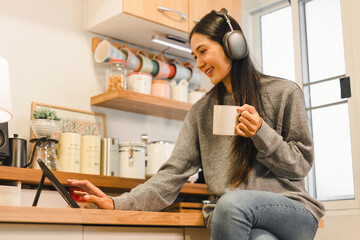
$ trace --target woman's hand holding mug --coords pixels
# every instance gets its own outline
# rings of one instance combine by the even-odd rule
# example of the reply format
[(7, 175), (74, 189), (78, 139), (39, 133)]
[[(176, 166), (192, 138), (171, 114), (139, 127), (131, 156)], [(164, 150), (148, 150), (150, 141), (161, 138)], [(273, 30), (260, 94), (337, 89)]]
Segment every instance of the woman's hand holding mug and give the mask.
[(253, 106), (246, 104), (245, 104), (237, 109), (239, 114), (240, 114), (239, 118), (239, 122), (236, 127), (236, 132), (239, 136), (246, 137), (250, 137), (256, 134), (256, 133), (260, 128), (262, 125), (262, 119), (259, 115), (257, 111)]

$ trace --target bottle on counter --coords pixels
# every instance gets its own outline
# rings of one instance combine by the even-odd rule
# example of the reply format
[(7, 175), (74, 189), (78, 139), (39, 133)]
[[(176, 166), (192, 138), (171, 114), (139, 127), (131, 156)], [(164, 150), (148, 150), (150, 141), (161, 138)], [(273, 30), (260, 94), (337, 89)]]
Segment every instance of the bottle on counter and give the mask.
[(126, 72), (124, 65), (125, 61), (121, 59), (110, 59), (109, 64), (107, 72), (107, 91), (118, 89), (122, 89), (126, 90), (126, 85), (125, 70)]

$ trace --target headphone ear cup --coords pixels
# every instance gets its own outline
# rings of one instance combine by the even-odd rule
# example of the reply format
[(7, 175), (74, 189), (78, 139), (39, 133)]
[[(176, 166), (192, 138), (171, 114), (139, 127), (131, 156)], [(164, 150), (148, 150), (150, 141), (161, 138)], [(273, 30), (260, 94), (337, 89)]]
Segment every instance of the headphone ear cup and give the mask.
[(235, 30), (226, 33), (223, 38), (223, 46), (225, 54), (231, 59), (234, 60), (239, 60), (247, 56), (248, 52), (246, 41), (241, 31), (237, 30)]

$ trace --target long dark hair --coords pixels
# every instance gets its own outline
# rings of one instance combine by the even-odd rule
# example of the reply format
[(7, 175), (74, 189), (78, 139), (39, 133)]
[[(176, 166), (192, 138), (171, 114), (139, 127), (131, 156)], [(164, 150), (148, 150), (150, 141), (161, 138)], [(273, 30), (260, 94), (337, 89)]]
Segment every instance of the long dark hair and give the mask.
[[(236, 105), (241, 106), (247, 104), (254, 106), (259, 113), (262, 112), (263, 106), (260, 94), (260, 78), (262, 74), (256, 70), (248, 54), (246, 57), (240, 60), (232, 60), (230, 74), (233, 98)], [(252, 164), (251, 160), (254, 155), (256, 150), (252, 141), (250, 138), (246, 138), (236, 135), (232, 143), (232, 150), (229, 156), (231, 160), (230, 170), (229, 168), (231, 178), (230, 181), (231, 186), (237, 187), (246, 181), (252, 169)], [(225, 34), (230, 31), (230, 27), (223, 18), (214, 12), (210, 12), (199, 21), (191, 31), (189, 38), (191, 40), (194, 33), (202, 34), (206, 36), (210, 39), (217, 42), (223, 47), (222, 39)], [(223, 94), (225, 90), (225, 87), (221, 81), (210, 91), (217, 95), (217, 104), (223, 104)], [(229, 16), (233, 29), (242, 31), (236, 20)]]

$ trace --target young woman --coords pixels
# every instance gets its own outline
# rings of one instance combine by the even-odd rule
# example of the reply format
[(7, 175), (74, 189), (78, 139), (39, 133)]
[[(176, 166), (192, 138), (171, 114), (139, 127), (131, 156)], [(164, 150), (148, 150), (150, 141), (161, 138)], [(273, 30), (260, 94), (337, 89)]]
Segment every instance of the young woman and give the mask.
[[(293, 82), (264, 75), (255, 70), (248, 54), (245, 39), (241, 42), (242, 35), (225, 42), (223, 37), (228, 35), (232, 29), (238, 30), (237, 34), (242, 34), (239, 24), (222, 9), (220, 12), (213, 11), (205, 16), (194, 28), (190, 35), (192, 54), (197, 63), (197, 67), (207, 75), (215, 87), (192, 107), (185, 120), (172, 155), (155, 176), (127, 193), (111, 198), (87, 181), (68, 180), (72, 186), (79, 187), (88, 193), (84, 199), (97, 203), (100, 207), (110, 209), (145, 210), (160, 210), (171, 204), (176, 198), (187, 178), (197, 172), (201, 163), (206, 182), (209, 188), (218, 198), (203, 209), (205, 223), (211, 230), (212, 240), (243, 239), (269, 239), (304, 240), (313, 239), (317, 229), (318, 222), (324, 214), (324, 208), (319, 202), (309, 196), (305, 189), (304, 179), (313, 164), (313, 144), (308, 125), (301, 89)], [(239, 106), (239, 124), (235, 127), (237, 135), (233, 137), (212, 135), (213, 106), (217, 104)]]

